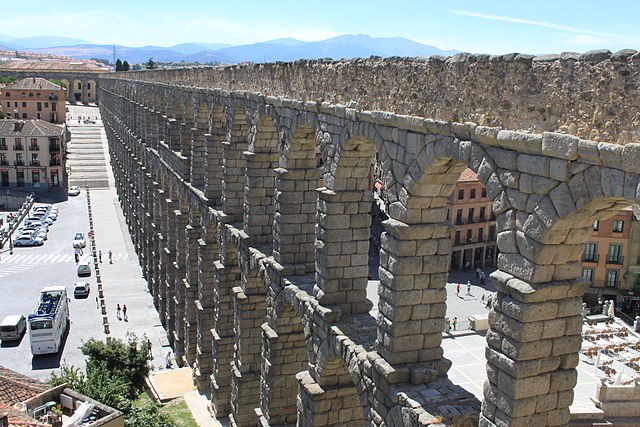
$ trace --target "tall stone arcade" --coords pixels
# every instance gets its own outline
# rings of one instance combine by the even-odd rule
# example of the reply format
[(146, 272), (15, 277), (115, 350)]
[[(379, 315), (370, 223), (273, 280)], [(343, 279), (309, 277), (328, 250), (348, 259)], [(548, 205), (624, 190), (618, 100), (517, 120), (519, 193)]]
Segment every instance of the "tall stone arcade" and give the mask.
[[(320, 61), (113, 74), (99, 78), (99, 97), (113, 162), (118, 192), (143, 270), (180, 365), (191, 366), (197, 386), (211, 390), (211, 412), (240, 426), (429, 425), (441, 414), (449, 421), (479, 415), (480, 426), (525, 426), (568, 425), (581, 340), (581, 296), (588, 284), (581, 280), (578, 261), (594, 223), (639, 200), (640, 165), (638, 76), (640, 57), (635, 51), (597, 52), (546, 57), (461, 55), (451, 58)], [(468, 166), (486, 186), (498, 222), (499, 269), (490, 277), (499, 291), (492, 308), (486, 349), (488, 378), (482, 403), (446, 378), (450, 365), (442, 350), (451, 227), (445, 206), (460, 174)], [(370, 316), (371, 303), (366, 297), (371, 203), (371, 167), (382, 165), (390, 212), (381, 241), (378, 318)]]

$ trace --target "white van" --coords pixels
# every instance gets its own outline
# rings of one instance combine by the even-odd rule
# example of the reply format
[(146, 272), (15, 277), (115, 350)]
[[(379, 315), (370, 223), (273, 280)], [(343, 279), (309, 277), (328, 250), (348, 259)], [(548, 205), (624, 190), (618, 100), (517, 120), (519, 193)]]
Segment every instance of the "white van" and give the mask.
[(22, 315), (9, 315), (4, 318), (0, 324), (0, 338), (2, 341), (19, 340), (22, 336), (26, 329), (26, 318)]

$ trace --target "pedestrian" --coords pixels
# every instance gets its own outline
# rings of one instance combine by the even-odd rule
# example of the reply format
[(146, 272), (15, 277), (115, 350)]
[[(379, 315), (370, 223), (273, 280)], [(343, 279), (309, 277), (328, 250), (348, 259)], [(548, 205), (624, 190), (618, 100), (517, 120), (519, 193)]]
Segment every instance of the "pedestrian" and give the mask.
[(165, 365), (166, 369), (170, 369), (172, 366), (171, 355), (171, 351), (168, 351), (165, 357)]
[(481, 270), (479, 267), (476, 270), (476, 278), (478, 279), (480, 278)]
[(471, 295), (471, 282), (469, 281), (467, 281), (467, 295)]
[(456, 295), (458, 295), (459, 297), (460, 291), (460, 285), (459, 282), (456, 286)]
[(96, 308), (99, 308), (99, 301), (97, 295), (95, 299), (96, 301)]
[(485, 308), (490, 308), (492, 303), (492, 299), (493, 299), (491, 295), (489, 295), (486, 300), (486, 303)]
[(147, 347), (147, 353), (149, 358), (151, 359), (153, 358), (152, 349), (152, 345), (149, 339), (146, 343)]
[(110, 249), (108, 253), (109, 259), (109, 263), (112, 264), (113, 264), (112, 257), (112, 252)]
[(121, 309), (120, 304), (117, 304), (117, 319), (120, 320), (121, 320)]
[(82, 255), (83, 255), (83, 250), (80, 246), (78, 249), (79, 254)]
[(102, 263), (102, 253), (100, 249), (98, 253), (99, 262)]
[(79, 254), (77, 250), (76, 250), (74, 254), (75, 259), (75, 263), (79, 263)]
[(486, 274), (483, 272), (481, 272), (480, 277), (481, 284), (484, 286), (486, 283)]
[(453, 330), (457, 330), (457, 324), (458, 322), (457, 317), (454, 317), (453, 320)]
[(123, 316), (123, 317), (125, 321), (128, 321), (127, 310), (126, 304), (124, 304), (122, 308)]
[(485, 294), (483, 294), (481, 298), (481, 302), (484, 303), (485, 301)]

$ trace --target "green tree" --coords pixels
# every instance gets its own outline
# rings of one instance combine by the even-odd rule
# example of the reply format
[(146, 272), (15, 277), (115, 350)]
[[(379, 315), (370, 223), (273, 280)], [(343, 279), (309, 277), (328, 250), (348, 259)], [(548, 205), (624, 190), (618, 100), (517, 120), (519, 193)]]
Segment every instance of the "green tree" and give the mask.
[(148, 403), (144, 405), (136, 407), (132, 407), (125, 420), (125, 427), (172, 427), (176, 425), (172, 419), (168, 415), (164, 414), (159, 411), (160, 406), (154, 403)]
[(128, 62), (125, 60), (122, 65), (122, 71), (128, 71), (130, 70), (130, 66)]
[(157, 67), (156, 63), (153, 60), (153, 58), (149, 58), (145, 65), (147, 69), (156, 69)]
[(59, 86), (66, 88), (68, 86), (63, 82), (62, 81), (55, 79), (49, 79), (49, 81)]
[(119, 58), (116, 60), (115, 69), (116, 72), (123, 71), (123, 65), (120, 59)]
[(15, 76), (9, 75), (7, 76), (0, 76), (0, 83), (6, 83), (4, 84), (11, 83), (17, 81), (17, 79)]

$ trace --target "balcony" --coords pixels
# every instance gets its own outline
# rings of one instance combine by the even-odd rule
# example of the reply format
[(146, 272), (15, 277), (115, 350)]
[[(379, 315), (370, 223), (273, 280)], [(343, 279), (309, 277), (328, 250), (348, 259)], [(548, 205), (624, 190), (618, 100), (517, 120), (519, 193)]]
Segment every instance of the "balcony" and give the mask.
[(61, 149), (60, 144), (58, 143), (49, 143), (49, 151), (52, 152), (59, 152)]
[(4, 159), (0, 159), (0, 166), (8, 166), (9, 164), (8, 160)]
[(607, 264), (609, 264), (622, 265), (624, 261), (624, 257), (622, 256), (616, 256), (618, 257), (612, 256), (608, 256), (607, 259)]
[(6, 144), (0, 144), (0, 150), (6, 150), (4, 151), (8, 150), (8, 148)]
[(31, 144), (33, 145), (29, 145), (29, 151), (39, 151), (39, 146), (36, 144)]
[(597, 263), (599, 262), (599, 254), (583, 254), (582, 257), (582, 262)]
[(14, 150), (18, 151), (20, 150), (24, 150), (24, 146), (21, 144), (15, 143), (13, 147), (14, 149)]
[(40, 161), (38, 160), (31, 160), (30, 162), (30, 166), (40, 166)]
[(17, 166), (24, 166), (25, 164), (23, 160), (16, 160), (15, 162), (14, 160), (14, 165)]
[(49, 164), (51, 166), (60, 166), (61, 164), (61, 163), (60, 159), (55, 158), (51, 158)]
[(591, 287), (598, 288), (619, 288), (620, 286), (620, 280), (592, 280), (591, 283)]

